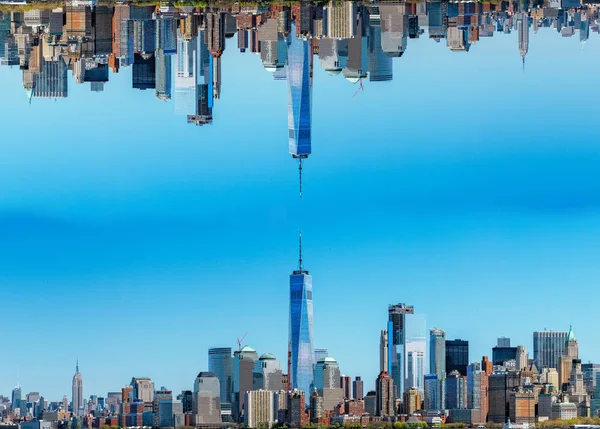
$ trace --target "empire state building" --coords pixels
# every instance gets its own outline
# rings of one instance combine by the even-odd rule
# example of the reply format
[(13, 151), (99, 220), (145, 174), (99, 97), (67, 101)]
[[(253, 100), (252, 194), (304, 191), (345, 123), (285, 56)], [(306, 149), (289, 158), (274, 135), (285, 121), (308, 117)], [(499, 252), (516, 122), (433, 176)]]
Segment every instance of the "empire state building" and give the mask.
[(80, 416), (82, 412), (83, 408), (83, 387), (82, 376), (79, 370), (78, 361), (76, 367), (76, 372), (73, 378), (72, 387), (72, 411), (76, 416)]

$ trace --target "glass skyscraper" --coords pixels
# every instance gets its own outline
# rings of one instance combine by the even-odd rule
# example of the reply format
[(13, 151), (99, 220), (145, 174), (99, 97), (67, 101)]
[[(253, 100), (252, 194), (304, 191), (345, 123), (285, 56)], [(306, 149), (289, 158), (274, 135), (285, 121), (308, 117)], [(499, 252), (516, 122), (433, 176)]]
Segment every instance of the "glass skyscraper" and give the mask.
[(406, 353), (405, 366), (406, 382), (405, 389), (415, 388), (423, 397), (424, 391), (424, 385), (423, 385), (426, 366), (427, 340), (426, 325), (426, 320), (424, 315), (418, 314), (414, 314), (406, 319)]
[(290, 302), (289, 325), (289, 341), (288, 348), (290, 385), (292, 389), (299, 389), (305, 393), (305, 399), (309, 402), (313, 386), (314, 353), (313, 320), (312, 281), (312, 276), (302, 266), (302, 254), (300, 245), (299, 269), (294, 271), (290, 276)]
[(394, 381), (394, 385), (396, 389), (396, 397), (400, 397), (404, 391), (406, 372), (406, 314), (414, 314), (414, 307), (402, 303), (395, 305), (390, 305), (388, 309), (389, 316), (388, 323), (388, 371), (391, 375)]
[(233, 364), (232, 349), (227, 347), (223, 348), (210, 348), (208, 352), (208, 367), (210, 372), (215, 374), (219, 381), (220, 385), (220, 402), (229, 404), (232, 402), (233, 382)]
[(446, 335), (444, 331), (438, 328), (434, 328), (430, 330), (430, 368), (429, 373), (437, 375), (438, 380), (441, 380), (445, 378), (445, 349)]
[(534, 332), (533, 336), (534, 356), (534, 360), (536, 367), (540, 370), (545, 367), (548, 368), (559, 368), (559, 358), (565, 354), (568, 334), (567, 332), (544, 331), (540, 332)]
[[(288, 119), (289, 141), (289, 151), (294, 159), (298, 159), (300, 179), (300, 197), (302, 197), (302, 163), (311, 153), (311, 124), (313, 69), (313, 58), (311, 44), (309, 40), (295, 37), (295, 24), (289, 36), (289, 42), (287, 65), (288, 97)], [(308, 399), (311, 394), (305, 395)]]

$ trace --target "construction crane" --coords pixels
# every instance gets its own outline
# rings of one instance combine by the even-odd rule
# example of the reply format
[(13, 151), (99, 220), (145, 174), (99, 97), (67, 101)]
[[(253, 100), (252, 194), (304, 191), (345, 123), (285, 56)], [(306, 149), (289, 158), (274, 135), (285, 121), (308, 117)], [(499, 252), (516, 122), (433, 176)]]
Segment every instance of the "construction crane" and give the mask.
[(248, 334), (248, 332), (246, 332), (242, 337), (237, 339), (238, 346), (238, 350), (241, 351), (242, 347), (242, 343), (245, 338)]
[(352, 98), (354, 98), (358, 95), (360, 91), (364, 91), (363, 81), (362, 78), (359, 81), (359, 87), (355, 93)]

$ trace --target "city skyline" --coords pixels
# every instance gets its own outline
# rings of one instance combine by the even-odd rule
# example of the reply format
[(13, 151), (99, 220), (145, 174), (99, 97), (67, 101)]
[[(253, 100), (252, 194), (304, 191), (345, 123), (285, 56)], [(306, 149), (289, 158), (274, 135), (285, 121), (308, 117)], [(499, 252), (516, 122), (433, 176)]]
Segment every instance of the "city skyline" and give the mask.
[[(19, 68), (0, 67), (3, 96), (0, 113), (6, 126), (1, 145), (4, 186), (0, 217), (3, 300), (14, 304), (4, 310), (5, 340), (14, 350), (2, 359), (1, 393), (8, 394), (21, 373), (21, 384), (56, 400), (70, 392), (75, 357), (79, 355), (86, 393), (105, 392), (128, 383), (132, 375), (146, 375), (175, 391), (191, 387), (196, 375), (208, 369), (206, 350), (214, 345), (236, 348), (235, 339), (249, 332), (246, 342), (261, 352), (272, 352), (284, 366), (287, 359), (289, 274), (297, 258), (297, 228), (304, 230), (306, 263), (315, 279), (315, 348), (327, 347), (345, 374), (362, 376), (369, 390), (379, 370), (379, 335), (386, 322), (386, 305), (406, 301), (427, 317), (427, 326), (444, 328), (448, 339), (469, 339), (472, 357), (490, 353), (496, 337), (504, 335), (533, 351), (531, 332), (547, 327), (564, 331), (572, 321), (581, 344), (580, 355), (586, 360), (600, 356), (593, 327), (586, 323), (598, 293), (593, 290), (599, 276), (595, 255), (599, 238), (597, 152), (587, 124), (572, 127), (598, 112), (594, 98), (597, 37), (591, 37), (582, 51), (576, 38), (564, 38), (542, 27), (536, 35), (531, 29), (525, 74), (521, 69), (517, 32), (483, 40), (462, 56), (427, 38), (410, 39), (405, 53), (394, 61), (394, 81), (370, 84), (353, 99), (357, 87), (314, 66), (312, 153), (307, 163), (303, 209), (298, 204), (298, 173), (289, 153), (287, 85), (265, 71), (258, 56), (239, 55), (233, 42), (222, 54), (222, 89), (217, 120), (209, 127), (189, 127), (173, 114), (173, 103), (159, 103), (152, 91), (132, 90), (132, 69), (111, 76), (103, 91), (91, 93), (89, 86), (70, 84), (67, 100), (35, 99), (28, 105)], [(354, 349), (337, 335), (339, 314), (354, 315), (356, 334), (364, 348)], [(556, 297), (577, 287), (590, 293), (567, 314), (553, 312)], [(166, 322), (144, 341), (178, 345), (148, 357), (140, 335), (160, 320)], [(43, 362), (26, 352), (23, 342), (48, 351)], [(461, 96), (442, 95), (440, 89), (461, 83)], [(491, 93), (489, 75), (473, 72), (481, 67), (500, 84)], [(68, 133), (57, 130), (58, 117), (68, 122)], [(515, 313), (529, 316), (525, 322), (506, 317)], [(561, 82), (561, 90), (546, 91), (555, 82)], [(72, 339), (59, 339), (67, 326)], [(432, 114), (431, 101), (444, 108)], [(556, 132), (547, 133), (547, 123), (556, 124)], [(506, 126), (506, 112), (517, 117)], [(128, 114), (113, 114), (118, 107)], [(590, 83), (582, 92), (581, 81)]]

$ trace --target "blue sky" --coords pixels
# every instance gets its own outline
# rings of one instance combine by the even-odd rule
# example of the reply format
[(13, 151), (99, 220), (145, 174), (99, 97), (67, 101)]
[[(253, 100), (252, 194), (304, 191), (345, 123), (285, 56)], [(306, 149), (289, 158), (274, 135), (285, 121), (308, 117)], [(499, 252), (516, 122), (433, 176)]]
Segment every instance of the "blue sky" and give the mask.
[(0, 68), (2, 139), (0, 143), (0, 215), (3, 355), (0, 393), (8, 394), (20, 375), (24, 391), (36, 390), (52, 400), (68, 394), (77, 356), (80, 360), (86, 396), (120, 389), (135, 375), (150, 375), (156, 383), (177, 391), (191, 387), (196, 373), (207, 368), (207, 347), (235, 345), (236, 338), (249, 331), (246, 341), (260, 352), (273, 352), (284, 364), (287, 344), (288, 275), (297, 265), (297, 229), (304, 230), (305, 266), (313, 274), (316, 347), (328, 347), (346, 375), (362, 375), (370, 388), (377, 373), (379, 331), (385, 327), (389, 303), (406, 302), (427, 316), (428, 326), (445, 328), (450, 338), (470, 339), (473, 361), (490, 352), (497, 336), (508, 336), (531, 351), (532, 330), (565, 329), (573, 322), (583, 360), (600, 360), (600, 350), (590, 318), (598, 300), (600, 219), (600, 152), (596, 145), (598, 39), (595, 33), (582, 50), (577, 37), (566, 39), (547, 29), (531, 35), (526, 70), (522, 72), (515, 33), (482, 40), (467, 54), (455, 53), (425, 38), (410, 41), (406, 55), (395, 61), (393, 83), (365, 83), (365, 90), (352, 100), (356, 86), (324, 74), (316, 61), (313, 101), (313, 155), (306, 161), (304, 201), (298, 200), (297, 167), (287, 152), (287, 95), (285, 82), (274, 82), (255, 55), (237, 53), (233, 39), (223, 57), (223, 95), (215, 104), (215, 124), (197, 129), (174, 114), (174, 104), (156, 101), (153, 91), (131, 91), (131, 68), (113, 76), (102, 94), (70, 81), (68, 100), (36, 100), (28, 106), (18, 69)]

